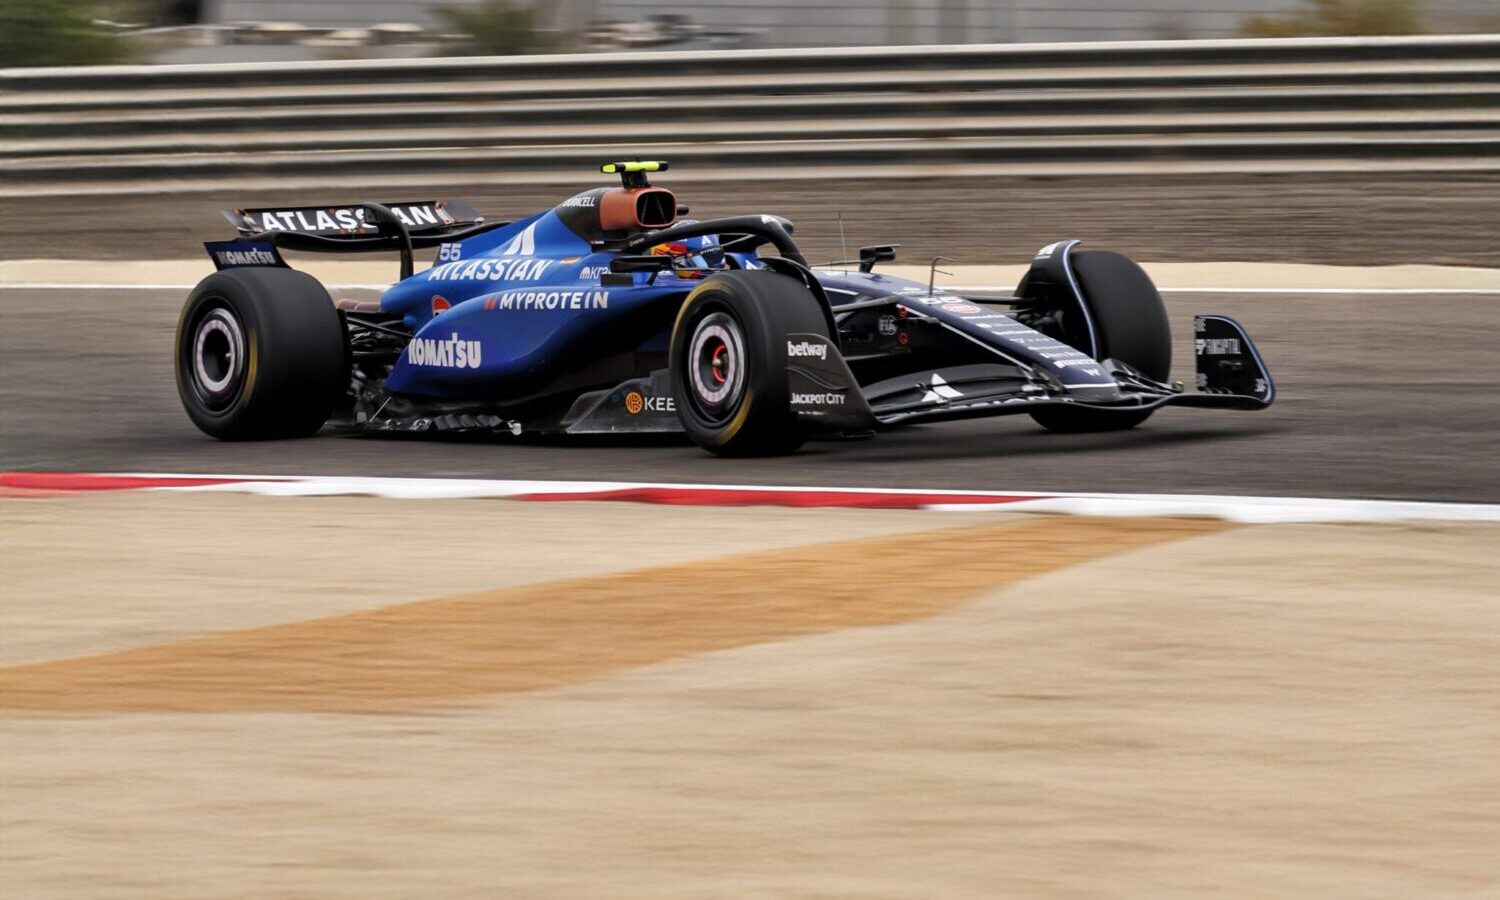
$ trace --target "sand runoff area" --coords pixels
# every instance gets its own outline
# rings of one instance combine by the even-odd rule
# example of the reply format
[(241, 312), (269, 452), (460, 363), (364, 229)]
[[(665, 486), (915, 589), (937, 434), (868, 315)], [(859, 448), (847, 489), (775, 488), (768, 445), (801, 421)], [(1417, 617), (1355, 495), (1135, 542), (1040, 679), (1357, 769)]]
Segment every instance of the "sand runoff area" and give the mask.
[(0, 896), (35, 898), (531, 897), (1480, 896), (1500, 891), (1500, 525), (1232, 525), (1212, 520), (795, 509), (122, 493), (0, 497)]

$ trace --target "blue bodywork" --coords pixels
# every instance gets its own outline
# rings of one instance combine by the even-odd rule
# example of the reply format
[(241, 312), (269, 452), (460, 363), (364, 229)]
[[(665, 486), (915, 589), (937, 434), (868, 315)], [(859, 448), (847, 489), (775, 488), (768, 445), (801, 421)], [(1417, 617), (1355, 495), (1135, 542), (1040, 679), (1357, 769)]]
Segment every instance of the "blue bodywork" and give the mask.
[(381, 308), (413, 330), (415, 337), (390, 374), (386, 386), (398, 393), (438, 398), (483, 396), (502, 402), (541, 393), (558, 378), (615, 355), (648, 352), (666, 353), (670, 330), (682, 299), (698, 282), (669, 272), (634, 273), (632, 286), (600, 284), (615, 253), (595, 251), (551, 210), (458, 243), (442, 245), (433, 266), (389, 288), (381, 299)]
[[(396, 393), (433, 398), (483, 398), (504, 402), (543, 394), (561, 378), (609, 357), (635, 353), (665, 353), (673, 321), (683, 298), (698, 282), (670, 271), (634, 273), (632, 286), (601, 284), (615, 253), (595, 250), (563, 222), (554, 209), (461, 242), (442, 245), (433, 266), (391, 287), (381, 299), (382, 310), (399, 319), (416, 335), (389, 375), (386, 386)], [(1041, 361), (1070, 389), (1097, 387), (1104, 395), (1114, 395), (1116, 380), (1093, 359), (1000, 313), (908, 279), (859, 271), (815, 270), (814, 274), (836, 307), (845, 300), (900, 295), (909, 309), (993, 349), (1011, 349), (1028, 362)], [(739, 267), (754, 268), (761, 264), (754, 255), (735, 254)]]

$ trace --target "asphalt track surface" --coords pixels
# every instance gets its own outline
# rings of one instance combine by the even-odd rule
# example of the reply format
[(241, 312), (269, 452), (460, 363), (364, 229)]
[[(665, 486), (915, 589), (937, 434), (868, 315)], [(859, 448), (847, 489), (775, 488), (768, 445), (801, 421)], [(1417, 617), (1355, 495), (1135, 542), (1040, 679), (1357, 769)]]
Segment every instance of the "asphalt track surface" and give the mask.
[(1195, 311), (1236, 316), (1255, 338), (1279, 388), (1277, 403), (1262, 413), (1168, 409), (1130, 433), (1079, 436), (1048, 434), (1023, 416), (911, 427), (864, 440), (816, 442), (790, 458), (720, 460), (680, 440), (554, 440), (401, 438), (329, 435), (294, 441), (231, 444), (214, 441), (197, 432), (182, 412), (174, 388), (171, 349), (181, 293), (128, 288), (90, 293), (0, 288), (0, 467), (8, 470), (363, 475), (1009, 490), (1246, 494), (1500, 502), (1500, 401), (1496, 397), (1494, 336), (1500, 295), (1171, 294), (1167, 299), (1176, 337), (1174, 368), (1179, 379), (1191, 375), (1190, 320)]

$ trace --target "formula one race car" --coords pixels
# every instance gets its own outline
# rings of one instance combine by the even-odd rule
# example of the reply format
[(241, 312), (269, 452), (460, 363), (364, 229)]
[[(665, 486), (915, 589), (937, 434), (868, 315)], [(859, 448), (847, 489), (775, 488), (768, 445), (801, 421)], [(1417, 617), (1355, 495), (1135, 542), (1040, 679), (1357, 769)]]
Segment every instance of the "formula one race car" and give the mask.
[[(558, 433), (683, 432), (700, 447), (725, 456), (788, 453), (818, 435), (865, 433), (910, 422), (1025, 413), (1052, 431), (1089, 432), (1131, 428), (1165, 405), (1259, 410), (1273, 402), (1274, 386), (1253, 344), (1238, 323), (1218, 314), (1195, 317), (1196, 393), (1168, 381), (1172, 343), (1163, 302), (1144, 270), (1122, 255), (1078, 249), (1078, 240), (1059, 240), (1042, 248), (1012, 297), (965, 296), (872, 270), (895, 256), (895, 245), (862, 247), (858, 259), (812, 268), (792, 240), (792, 223), (768, 213), (693, 222), (671, 192), (647, 181), (665, 162), (620, 162), (601, 167), (622, 183), (578, 193), (550, 209), (513, 222), (487, 222), (466, 204), (448, 201), (226, 211), (241, 237), (205, 245), (219, 270), (196, 286), (181, 315), (176, 342), (177, 382), (188, 416), (207, 434), (227, 440), (309, 436), (331, 420), (363, 431)], [(280, 249), (332, 252), (399, 251), (402, 277), (376, 302), (334, 301), (316, 280), (285, 265)], [(414, 251), (437, 247), (432, 267), (414, 273)]]

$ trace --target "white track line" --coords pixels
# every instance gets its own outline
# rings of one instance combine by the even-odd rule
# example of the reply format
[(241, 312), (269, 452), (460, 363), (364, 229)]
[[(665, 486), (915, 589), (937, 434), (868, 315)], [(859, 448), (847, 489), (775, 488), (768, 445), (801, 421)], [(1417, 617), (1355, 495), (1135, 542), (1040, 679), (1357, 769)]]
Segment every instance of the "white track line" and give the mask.
[(96, 473), (113, 477), (156, 479), (223, 479), (231, 484), (163, 489), (237, 491), (289, 496), (364, 495), (432, 499), (459, 498), (497, 498), (528, 494), (585, 494), (637, 489), (665, 489), (779, 493), (813, 492), (817, 493), (902, 496), (913, 495), (941, 495), (983, 498), (994, 497), (1056, 498), (1056, 492), (870, 487), (826, 487), (655, 482), (431, 478), (420, 477), (256, 475), (212, 473), (125, 473)]
[[(1362, 295), (1385, 296), (1450, 295), (1500, 296), (1500, 288), (1435, 288), (1285, 287), (1159, 287), (1160, 293), (1268, 295)], [(81, 291), (127, 290), (191, 290), (195, 284), (150, 284), (58, 283), (0, 283), (0, 290), (58, 290)], [(1015, 286), (1004, 285), (940, 285), (948, 290), (959, 292), (979, 292), (1010, 293)], [(354, 290), (385, 291), (390, 284), (335, 284), (325, 285), (328, 290)]]
[[(914, 497), (932, 496), (934, 501), (920, 504), (926, 509), (960, 512), (1036, 512), (1100, 516), (1204, 516), (1245, 523), (1344, 523), (1414, 521), (1500, 522), (1500, 504), (1218, 495), (1003, 491), (705, 484), (324, 476), (165, 475), (127, 472), (130, 477), (165, 478), (169, 477), (246, 479), (228, 484), (159, 489), (204, 492), (246, 493), (273, 496), (374, 496), (398, 499), (457, 499), (504, 498), (538, 494), (569, 494), (582, 495), (640, 489), (692, 492), (703, 491), (885, 495)], [(942, 503), (940, 497), (995, 497), (996, 503)]]
[(1061, 494), (1050, 497), (992, 506), (973, 504), (931, 504), (924, 508), (943, 511), (997, 511), (1002, 510), (1096, 516), (1184, 516), (1207, 517), (1252, 524), (1303, 523), (1346, 523), (1412, 521), (1500, 522), (1500, 505), (1310, 498), (1189, 495)]

